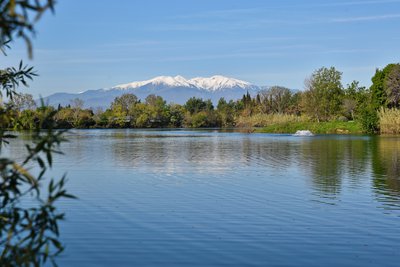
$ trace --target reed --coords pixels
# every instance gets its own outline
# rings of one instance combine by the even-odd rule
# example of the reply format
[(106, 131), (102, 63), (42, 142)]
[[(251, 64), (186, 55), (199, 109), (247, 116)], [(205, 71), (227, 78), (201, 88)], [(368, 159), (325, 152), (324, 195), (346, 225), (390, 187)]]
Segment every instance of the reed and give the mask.
[(237, 118), (236, 122), (236, 126), (239, 127), (245, 128), (246, 127), (264, 127), (272, 125), (279, 125), (291, 123), (307, 122), (311, 121), (309, 117), (303, 116), (299, 116), (288, 114), (256, 114), (252, 116), (241, 116)]
[(383, 134), (400, 134), (400, 109), (393, 109), (381, 108), (378, 113), (380, 129), (380, 133)]

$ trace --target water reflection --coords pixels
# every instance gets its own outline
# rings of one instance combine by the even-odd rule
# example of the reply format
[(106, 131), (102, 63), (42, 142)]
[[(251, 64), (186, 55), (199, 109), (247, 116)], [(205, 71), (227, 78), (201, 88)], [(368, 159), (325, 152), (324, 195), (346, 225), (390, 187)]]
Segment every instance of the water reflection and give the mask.
[(276, 178), (277, 174), (283, 170), (287, 170), (286, 175), (300, 178), (304, 175), (309, 178), (310, 188), (314, 191), (314, 195), (324, 200), (329, 199), (339, 199), (345, 182), (347, 187), (355, 189), (364, 187), (370, 181), (368, 177), (374, 176), (373, 185), (379, 195), (377, 199), (393, 206), (393, 196), (399, 197), (400, 188), (399, 176), (400, 172), (400, 138), (374, 138), (359, 136), (319, 136), (312, 138), (296, 138), (288, 136), (271, 136), (237, 134), (205, 133), (198, 135), (193, 134), (165, 135), (155, 138), (154, 134), (118, 135), (117, 141), (112, 143), (113, 159), (117, 165), (129, 168), (141, 168), (147, 171), (170, 173), (225, 173), (235, 170), (239, 171), (248, 168), (264, 177)]
[(340, 168), (343, 164), (345, 153), (344, 154), (345, 144), (336, 140), (322, 140), (309, 141), (302, 146), (302, 150), (305, 155), (305, 159), (309, 166), (311, 172), (313, 188), (322, 195), (330, 195), (334, 196), (340, 193), (342, 181), (342, 168)]
[(374, 138), (371, 147), (373, 154), (372, 160), (373, 178), (373, 187), (377, 195), (377, 200), (384, 204), (384, 208), (389, 209), (400, 209), (400, 139), (395, 137), (382, 137), (380, 138)]
[(156, 138), (152, 135), (148, 136), (136, 136), (132, 135), (120, 141), (117, 141), (112, 144), (113, 157), (117, 165), (129, 168), (141, 168), (151, 172), (174, 172), (178, 173), (183, 172), (226, 172), (237, 168), (242, 169), (250, 166), (255, 168), (260, 167), (267, 169), (280, 169), (288, 167), (291, 163), (292, 145), (292, 141), (287, 140), (271, 139), (273, 140), (258, 139), (250, 135), (221, 135), (217, 133), (212, 135), (192, 135), (188, 136), (184, 135), (179, 136), (175, 135), (165, 135), (161, 138)]
[[(69, 131), (67, 138), (71, 141), (62, 148), (69, 160), (59, 158), (55, 160), (62, 163), (68, 168), (97, 169), (101, 168), (116, 169), (122, 168), (135, 170), (134, 172), (176, 175), (182, 174), (201, 179), (203, 174), (216, 175), (221, 178), (228, 179), (238, 176), (260, 177), (276, 182), (280, 179), (291, 179), (305, 182), (313, 195), (325, 203), (334, 204), (341, 198), (344, 190), (362, 190), (372, 185), (377, 200), (386, 208), (400, 208), (400, 137), (333, 136), (319, 136), (308, 138), (301, 138), (284, 135), (248, 134), (211, 131), (156, 131), (112, 130), (94, 130), (90, 131)], [(21, 157), (25, 151), (22, 144), (28, 142), (29, 138), (23, 134), (4, 151), (17, 158)]]
[[(247, 134), (231, 132), (201, 131), (80, 130), (68, 132), (69, 143), (63, 145), (64, 156), (55, 156), (55, 171), (68, 171), (68, 189), (80, 197), (77, 202), (60, 203), (60, 209), (66, 211), (67, 217), (62, 231), (68, 247), (62, 259), (62, 266), (178, 266), (245, 265), (264, 266), (266, 262), (279, 266), (398, 266), (400, 235), (393, 230), (399, 227), (400, 207), (399, 167), (400, 137), (335, 136), (295, 137), (287, 135)], [(18, 138), (7, 147), (7, 152), (18, 158), (24, 150), (23, 143), (30, 139)]]
[(337, 138), (327, 137), (321, 137), (312, 139), (307, 142), (303, 142), (301, 146), (301, 158), (297, 160), (303, 165), (311, 177), (312, 182), (311, 185), (318, 195), (322, 197), (334, 198), (339, 195), (342, 189), (342, 184), (344, 179), (348, 179), (352, 186), (357, 187), (362, 181), (365, 176), (366, 169), (368, 164), (368, 139), (364, 138), (351, 138), (341, 137)]

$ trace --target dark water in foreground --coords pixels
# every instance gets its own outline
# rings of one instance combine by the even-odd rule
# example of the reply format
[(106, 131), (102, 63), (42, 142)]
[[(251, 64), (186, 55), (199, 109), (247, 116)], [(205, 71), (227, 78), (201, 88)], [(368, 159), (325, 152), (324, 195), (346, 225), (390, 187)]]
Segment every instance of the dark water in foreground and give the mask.
[[(69, 191), (78, 196), (80, 200), (64, 202), (61, 207), (67, 212), (67, 220), (62, 225), (62, 238), (68, 248), (58, 260), (59, 266), (329, 266), (400, 266), (400, 137), (336, 136), (295, 137), (284, 135), (225, 133), (210, 131), (74, 130), (67, 134), (70, 142), (62, 147), (67, 155), (55, 159), (57, 174), (67, 171)], [(13, 143), (11, 153), (21, 155), (20, 140)]]

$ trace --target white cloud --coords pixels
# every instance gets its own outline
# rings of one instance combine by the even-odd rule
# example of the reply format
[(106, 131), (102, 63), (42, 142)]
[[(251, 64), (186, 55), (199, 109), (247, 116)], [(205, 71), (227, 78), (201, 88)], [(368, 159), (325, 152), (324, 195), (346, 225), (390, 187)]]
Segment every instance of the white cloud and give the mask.
[(373, 21), (382, 20), (395, 19), (400, 18), (400, 14), (387, 14), (383, 15), (367, 16), (352, 17), (342, 18), (336, 18), (331, 20), (331, 22), (343, 23), (354, 22)]
[(400, 3), (400, 0), (371, 0), (369, 1), (351, 1), (335, 3), (328, 3), (320, 5), (322, 6), (341, 6), (358, 5), (371, 5), (375, 4), (394, 3)]

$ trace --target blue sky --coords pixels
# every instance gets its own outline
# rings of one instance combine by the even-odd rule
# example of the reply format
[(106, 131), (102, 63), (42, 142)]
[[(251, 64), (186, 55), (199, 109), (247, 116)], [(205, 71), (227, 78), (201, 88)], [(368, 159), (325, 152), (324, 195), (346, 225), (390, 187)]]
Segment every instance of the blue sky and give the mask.
[(187, 78), (199, 76), (225, 75), (251, 82), (258, 85), (278, 85), (301, 89), (304, 85), (304, 79), (321, 66), (334, 66), (343, 72), (343, 84), (359, 79), (362, 85), (369, 86), (371, 77), (377, 67), (382, 67), (389, 63), (400, 61), (400, 0), (275, 0), (203, 0), (199, 1), (175, 0), (85, 0), (58, 0), (55, 15), (46, 14), (37, 26), (37, 35), (34, 41), (34, 60), (28, 60), (22, 39), (15, 41), (8, 57), (1, 57), (0, 68), (19, 63), (20, 59), (36, 67), (40, 75), (25, 92), (30, 92), (36, 97), (40, 95), (45, 96), (55, 92), (79, 92), (84, 90), (110, 87), (117, 84), (147, 79), (161, 75), (181, 75)]

